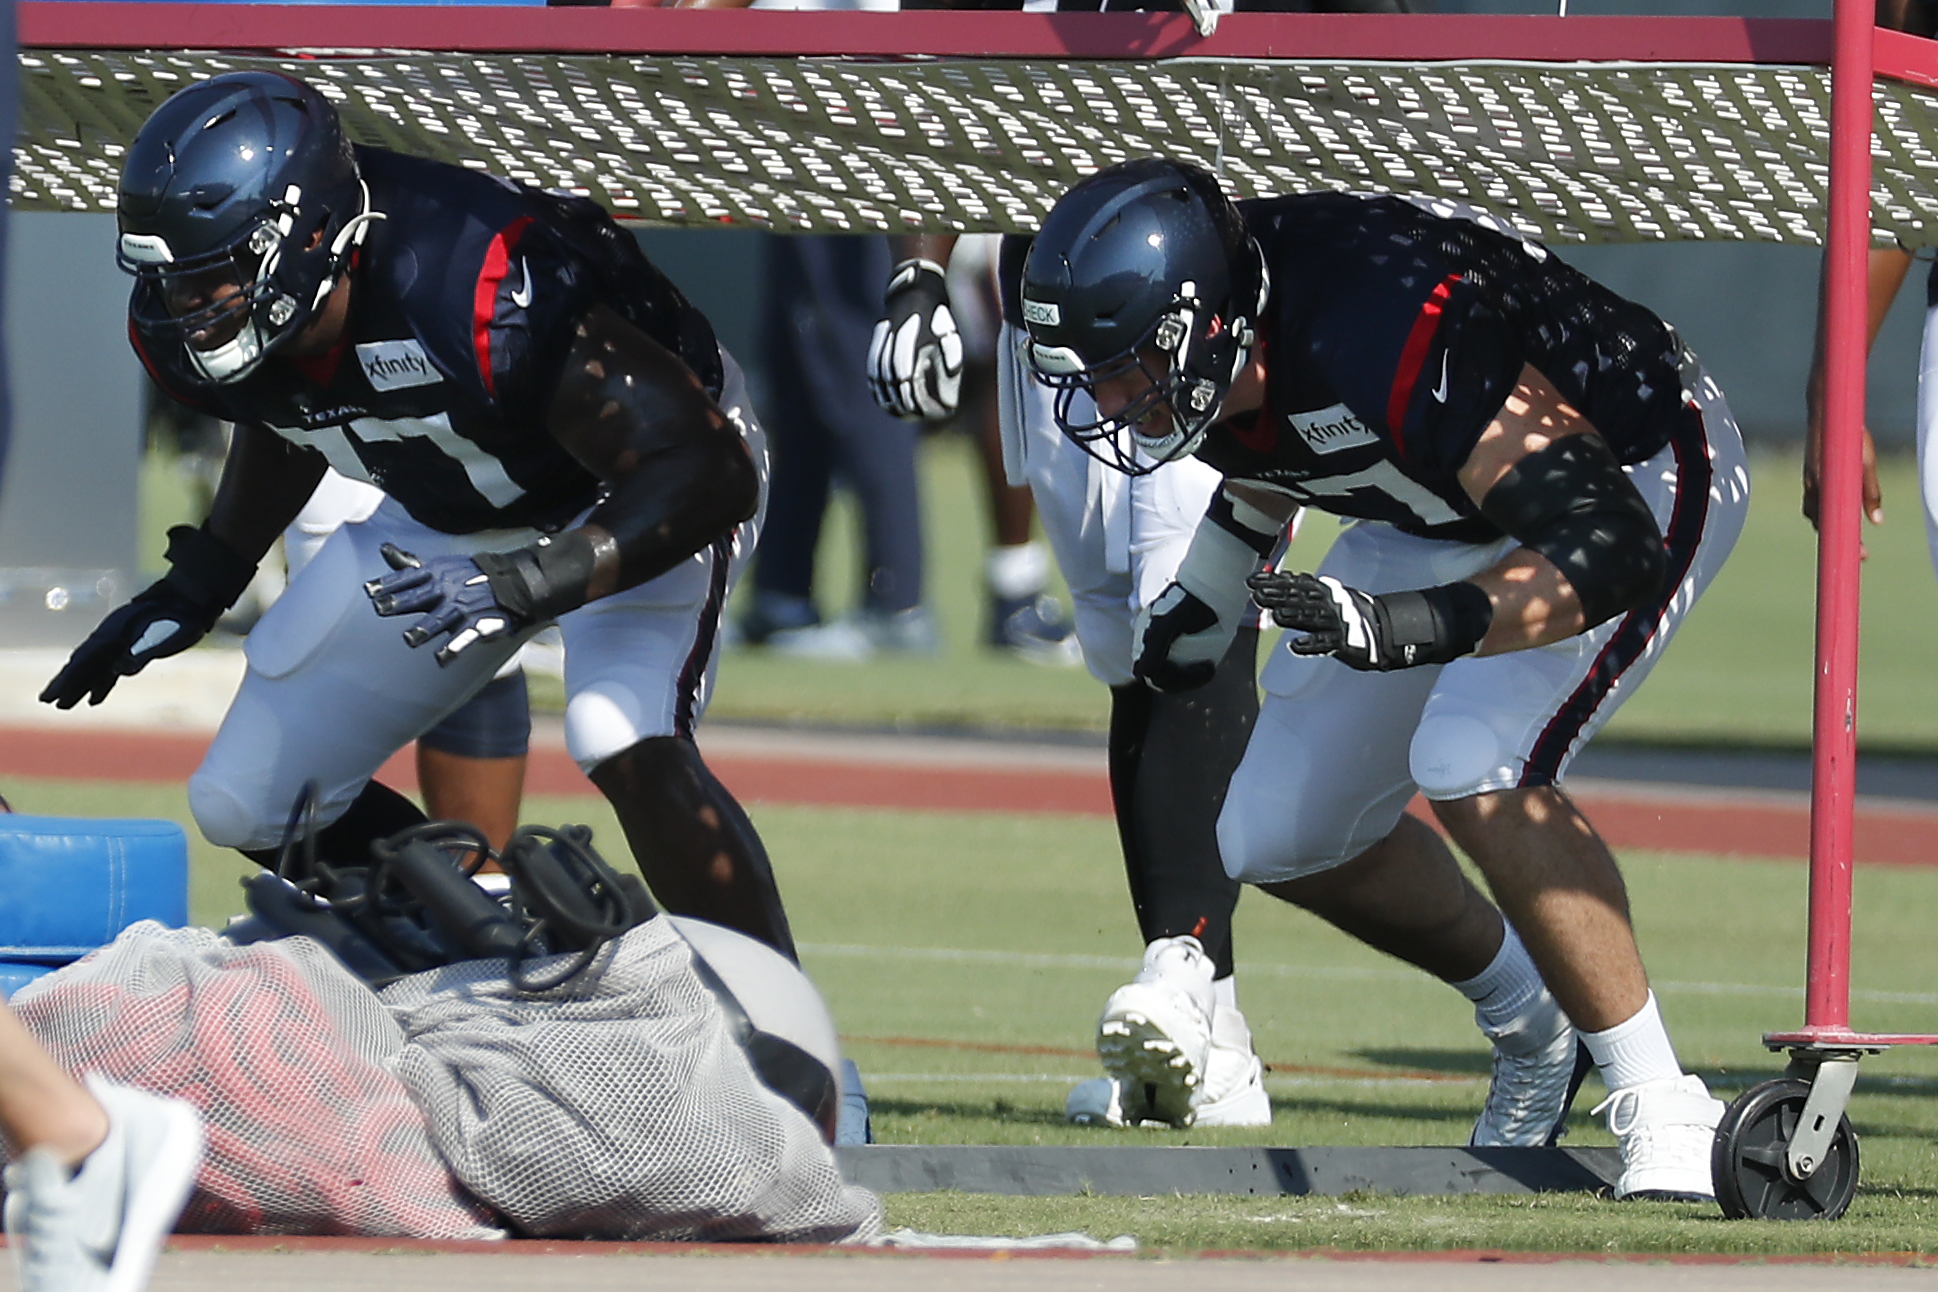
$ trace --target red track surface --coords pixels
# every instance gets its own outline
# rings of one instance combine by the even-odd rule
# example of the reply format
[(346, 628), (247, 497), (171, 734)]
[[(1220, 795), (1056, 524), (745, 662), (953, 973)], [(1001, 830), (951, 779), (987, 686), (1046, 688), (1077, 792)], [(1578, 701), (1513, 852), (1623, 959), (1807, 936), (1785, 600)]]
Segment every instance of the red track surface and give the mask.
[[(713, 754), (709, 762), (727, 785), (746, 802), (954, 811), (1039, 812), (1109, 815), (1109, 786), (1100, 773), (1034, 768), (1011, 771), (981, 767), (910, 766), (890, 762)], [(1604, 783), (1577, 784), (1574, 796), (1614, 847), (1802, 860), (1808, 852), (1808, 805), (1803, 795), (1698, 792)], [(125, 731), (0, 728), (0, 775), (179, 783), (200, 761), (208, 736)], [(1859, 802), (1855, 859), (1867, 864), (1922, 865), (1938, 862), (1938, 807)], [(562, 750), (539, 747), (533, 750), (528, 779), (530, 793), (588, 795), (593, 788)], [(415, 788), (415, 770), (407, 754), (386, 765), (382, 779), (400, 788)]]

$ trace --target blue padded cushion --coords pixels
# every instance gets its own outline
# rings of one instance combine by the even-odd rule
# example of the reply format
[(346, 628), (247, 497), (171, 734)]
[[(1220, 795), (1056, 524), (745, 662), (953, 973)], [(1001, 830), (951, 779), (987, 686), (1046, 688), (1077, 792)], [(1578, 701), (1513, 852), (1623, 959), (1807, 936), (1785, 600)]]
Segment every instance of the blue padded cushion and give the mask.
[(113, 940), (126, 926), (150, 918), (172, 927), (187, 923), (187, 842), (183, 829), (173, 821), (76, 818), (0, 814), (0, 958), (36, 960), (73, 959)]

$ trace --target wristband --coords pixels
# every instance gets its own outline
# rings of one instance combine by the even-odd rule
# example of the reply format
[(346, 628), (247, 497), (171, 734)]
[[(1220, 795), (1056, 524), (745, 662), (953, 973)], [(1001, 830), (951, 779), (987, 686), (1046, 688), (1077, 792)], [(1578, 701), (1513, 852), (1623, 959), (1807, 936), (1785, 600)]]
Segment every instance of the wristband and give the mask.
[(471, 558), (487, 578), (493, 595), (501, 606), (532, 623), (548, 622), (586, 603), (597, 562), (598, 546), (581, 529), (543, 538), (528, 546), (503, 553), (481, 552)]
[(168, 530), (165, 557), (171, 568), (162, 580), (186, 600), (214, 617), (231, 608), (248, 587), (256, 572), (257, 563), (245, 559), (226, 543), (212, 535), (207, 528), (179, 525)]
[(1445, 663), (1472, 654), (1486, 635), (1493, 617), (1493, 606), (1486, 593), (1474, 584), (1463, 581), (1417, 590), (1383, 594), (1374, 597), (1384, 615), (1387, 640), (1383, 643), (1404, 667)]

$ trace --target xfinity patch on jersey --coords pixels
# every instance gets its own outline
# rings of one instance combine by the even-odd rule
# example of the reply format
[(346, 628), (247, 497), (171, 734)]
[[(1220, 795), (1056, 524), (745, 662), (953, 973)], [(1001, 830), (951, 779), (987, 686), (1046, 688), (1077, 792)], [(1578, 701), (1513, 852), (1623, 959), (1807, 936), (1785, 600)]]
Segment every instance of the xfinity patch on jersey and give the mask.
[(443, 380), (441, 373), (432, 365), (418, 340), (410, 338), (357, 344), (355, 349), (364, 374), (376, 391), (389, 391), (438, 383)]
[(1379, 443), (1376, 433), (1362, 422), (1342, 403), (1315, 411), (1289, 414), (1286, 419), (1315, 453), (1327, 454)]

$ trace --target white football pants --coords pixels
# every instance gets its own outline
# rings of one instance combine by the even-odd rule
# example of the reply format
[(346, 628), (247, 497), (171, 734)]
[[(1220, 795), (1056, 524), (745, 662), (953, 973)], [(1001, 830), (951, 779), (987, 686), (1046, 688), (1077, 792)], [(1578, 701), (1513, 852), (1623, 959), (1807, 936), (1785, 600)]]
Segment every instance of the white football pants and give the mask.
[[(1701, 414), (1699, 428), (1627, 472), (1651, 507), (1668, 543), (1670, 568), (1661, 591), (1650, 603), (1586, 632), (1546, 647), (1386, 673), (1358, 672), (1330, 657), (1300, 657), (1281, 645), (1261, 673), (1266, 698), (1242, 763), (1232, 779), (1219, 825), (1220, 850), (1228, 874), (1250, 883), (1283, 881), (1324, 871), (1353, 859), (1389, 834), (1415, 791), (1437, 801), (1560, 782), (1572, 758), (1647, 675), (1736, 542), (1748, 510), (1749, 478), (1740, 435), (1717, 386), (1691, 359), (1684, 375), (1686, 392)], [(1320, 571), (1363, 591), (1379, 593), (1431, 586), (1468, 577), (1493, 564), (1514, 545), (1511, 539), (1478, 546), (1412, 537), (1382, 523), (1361, 522), (1339, 536)]]

